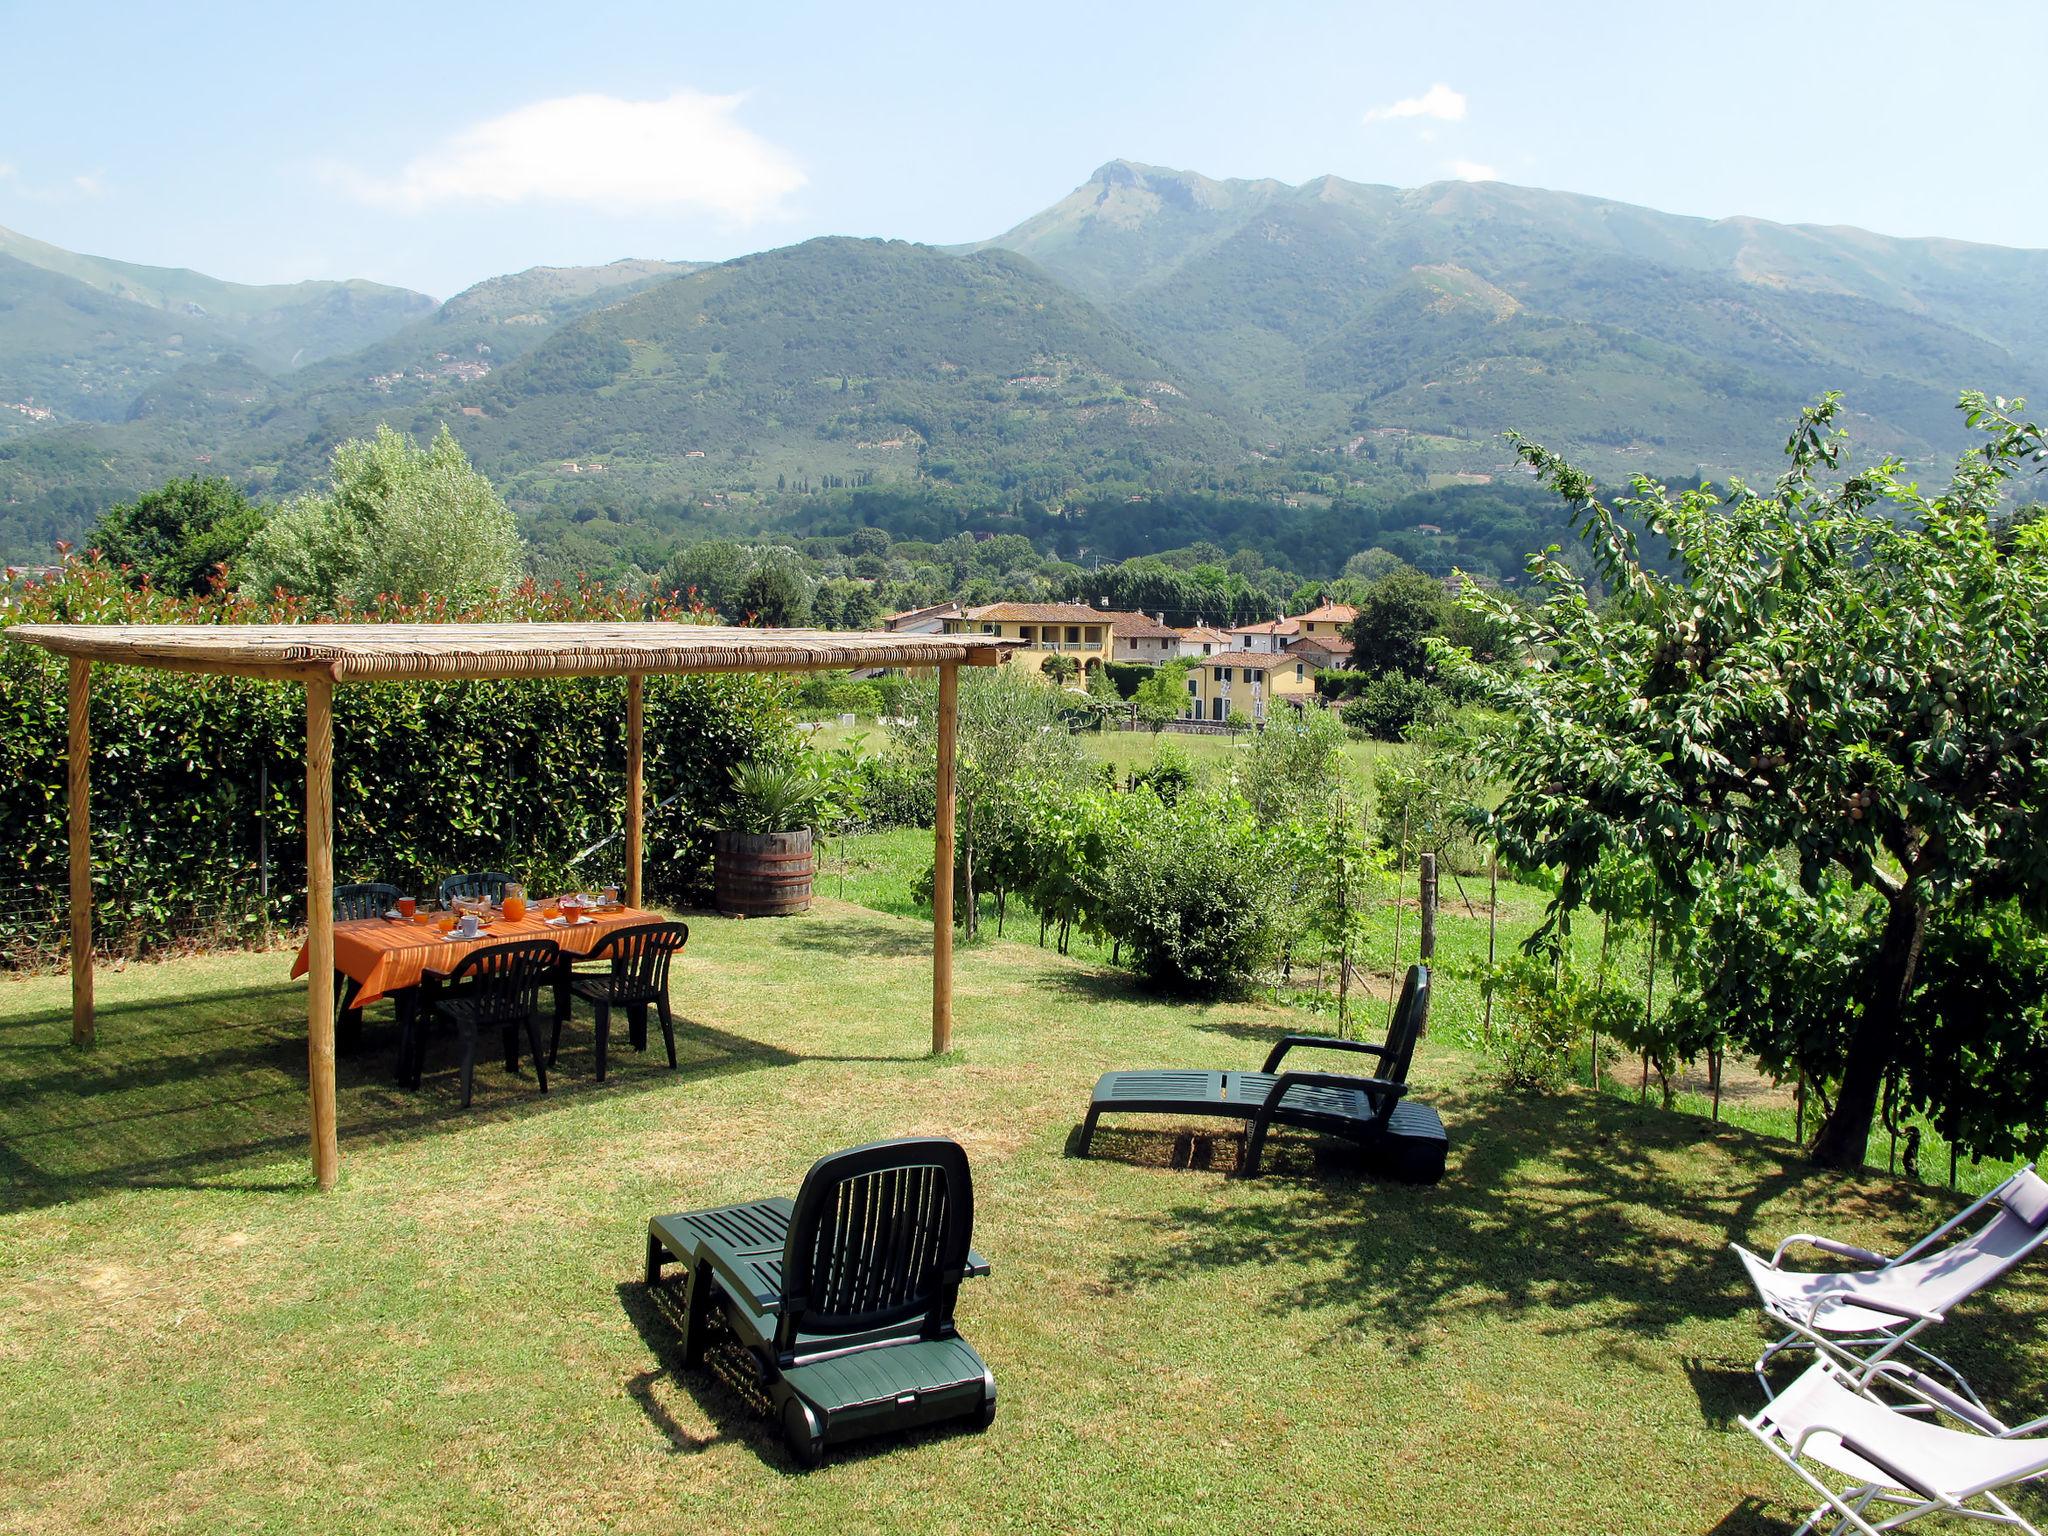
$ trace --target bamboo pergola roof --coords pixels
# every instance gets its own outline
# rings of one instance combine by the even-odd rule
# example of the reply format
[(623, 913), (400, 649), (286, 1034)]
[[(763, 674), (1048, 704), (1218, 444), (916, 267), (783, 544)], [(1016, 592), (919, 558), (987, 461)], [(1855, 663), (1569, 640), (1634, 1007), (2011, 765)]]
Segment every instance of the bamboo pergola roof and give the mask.
[(8, 639), (88, 661), (179, 671), (277, 678), (320, 676), (336, 682), (411, 679), (469, 679), (996, 664), (1015, 643), (986, 636), (827, 632), (818, 630), (733, 628), (669, 622), (583, 623), (514, 623), (317, 623), (282, 625), (114, 625), (20, 624), (3, 631)]

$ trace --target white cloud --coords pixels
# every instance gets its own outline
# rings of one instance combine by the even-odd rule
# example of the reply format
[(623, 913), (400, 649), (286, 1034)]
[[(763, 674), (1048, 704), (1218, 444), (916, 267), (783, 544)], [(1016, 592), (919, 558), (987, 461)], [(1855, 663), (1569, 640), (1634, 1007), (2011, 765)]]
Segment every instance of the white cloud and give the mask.
[(543, 100), (476, 124), (411, 160), (393, 177), (367, 176), (343, 169), (336, 174), (363, 202), (414, 209), (456, 200), (579, 203), (617, 211), (694, 207), (746, 224), (775, 212), (780, 201), (805, 184), (805, 176), (789, 156), (734, 120), (743, 97), (680, 91), (660, 101), (629, 101), (596, 93)]
[(1450, 162), (1447, 168), (1453, 178), (1466, 181), (1493, 181), (1501, 179), (1496, 167), (1484, 163), (1468, 160), (1458, 159)]
[(102, 173), (94, 172), (76, 175), (71, 178), (71, 186), (79, 194), (86, 197), (98, 197), (105, 191)]
[(1386, 121), (1415, 118), (1427, 118), (1442, 121), (1461, 121), (1466, 117), (1467, 99), (1465, 95), (1441, 83), (1434, 83), (1421, 95), (1370, 108), (1364, 115), (1364, 121), (1369, 124)]
[(0, 161), (0, 180), (10, 179), (16, 176), (17, 170), (15, 166), (5, 161)]

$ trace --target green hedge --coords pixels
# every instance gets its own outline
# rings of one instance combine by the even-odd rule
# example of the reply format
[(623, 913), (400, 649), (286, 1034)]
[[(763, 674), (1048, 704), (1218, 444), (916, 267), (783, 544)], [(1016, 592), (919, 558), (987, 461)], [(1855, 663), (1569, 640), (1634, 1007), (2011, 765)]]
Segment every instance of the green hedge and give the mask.
[[(571, 870), (570, 857), (623, 825), (625, 680), (609, 678), (542, 681), (350, 684), (335, 689), (335, 879), (385, 880), (427, 895), (447, 873), (478, 867), (507, 868), (538, 889), (619, 879), (624, 849), (616, 842)], [(93, 869), (101, 946), (136, 953), (195, 935), (217, 941), (240, 929), (304, 921), (304, 690), (294, 686), (96, 665), (91, 703)], [(681, 794), (648, 821), (646, 881), (649, 894), (686, 901), (707, 891), (711, 828), (731, 799), (727, 765), (750, 756), (795, 749), (786, 679), (722, 675), (648, 679), (645, 734), (649, 804)], [(0, 893), (0, 958), (16, 964), (49, 956), (60, 945), (67, 891), (65, 663), (36, 647), (0, 647), (0, 743), (12, 770), (0, 787), (0, 815), (10, 830)], [(289, 605), (256, 605), (226, 597), (178, 600), (127, 591), (96, 563), (72, 561), (57, 578), (0, 596), (0, 621), (241, 621), (293, 616)], [(497, 618), (681, 617), (604, 590), (538, 592), (530, 587), (491, 608)], [(258, 829), (267, 832), (271, 897), (266, 911), (258, 884)]]
[(1159, 670), (1155, 665), (1140, 663), (1108, 662), (1104, 667), (1121, 698), (1127, 701), (1133, 697), (1141, 684)]

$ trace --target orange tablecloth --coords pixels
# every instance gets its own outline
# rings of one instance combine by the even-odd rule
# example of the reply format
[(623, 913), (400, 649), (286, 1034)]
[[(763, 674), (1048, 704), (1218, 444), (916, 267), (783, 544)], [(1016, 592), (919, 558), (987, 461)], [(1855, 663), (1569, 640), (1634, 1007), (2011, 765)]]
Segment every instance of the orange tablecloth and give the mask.
[[(394, 991), (418, 984), (428, 974), (445, 977), (472, 949), (521, 937), (554, 939), (566, 954), (587, 954), (603, 935), (622, 927), (665, 920), (660, 913), (626, 907), (595, 915), (589, 922), (553, 927), (540, 917), (538, 905), (531, 905), (528, 918), (516, 924), (498, 920), (474, 940), (448, 940), (426, 925), (375, 918), (334, 924), (335, 967), (360, 985), (353, 1006), (362, 1007)], [(308, 966), (308, 949), (302, 944), (291, 973), (294, 978), (305, 976)]]

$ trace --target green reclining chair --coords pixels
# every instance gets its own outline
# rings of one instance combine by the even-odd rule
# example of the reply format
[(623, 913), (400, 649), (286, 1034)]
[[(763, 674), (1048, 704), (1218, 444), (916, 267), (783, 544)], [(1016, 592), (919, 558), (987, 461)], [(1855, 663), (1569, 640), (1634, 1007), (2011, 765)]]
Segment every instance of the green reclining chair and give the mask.
[[(1428, 967), (1418, 964), (1409, 969), (1385, 1044), (1379, 1045), (1314, 1035), (1288, 1035), (1274, 1046), (1260, 1073), (1172, 1070), (1106, 1072), (1096, 1084), (1077, 1150), (1087, 1157), (1099, 1117), (1105, 1112), (1234, 1117), (1250, 1122), (1241, 1174), (1257, 1176), (1268, 1132), (1277, 1125), (1334, 1133), (1362, 1144), (1372, 1169), (1409, 1182), (1435, 1183), (1443, 1176), (1448, 1138), (1436, 1110), (1406, 1096), (1410, 1059), (1427, 1017), (1430, 982)], [(1279, 1069), (1289, 1051), (1307, 1048), (1366, 1054), (1378, 1058), (1379, 1072), (1369, 1075)]]
[(652, 1219), (646, 1244), (646, 1281), (656, 1288), (668, 1263), (680, 1265), (684, 1364), (705, 1365), (707, 1348), (723, 1344), (743, 1351), (751, 1378), (733, 1384), (778, 1416), (791, 1453), (806, 1467), (817, 1465), (829, 1444), (965, 1417), (979, 1430), (993, 1422), (996, 1401), (994, 1375), (953, 1325), (960, 1280), (989, 1273), (987, 1262), (970, 1249), (974, 1199), (967, 1157), (958, 1143), (934, 1137), (875, 1142), (829, 1155), (812, 1165), (794, 1202), (783, 1197)]

